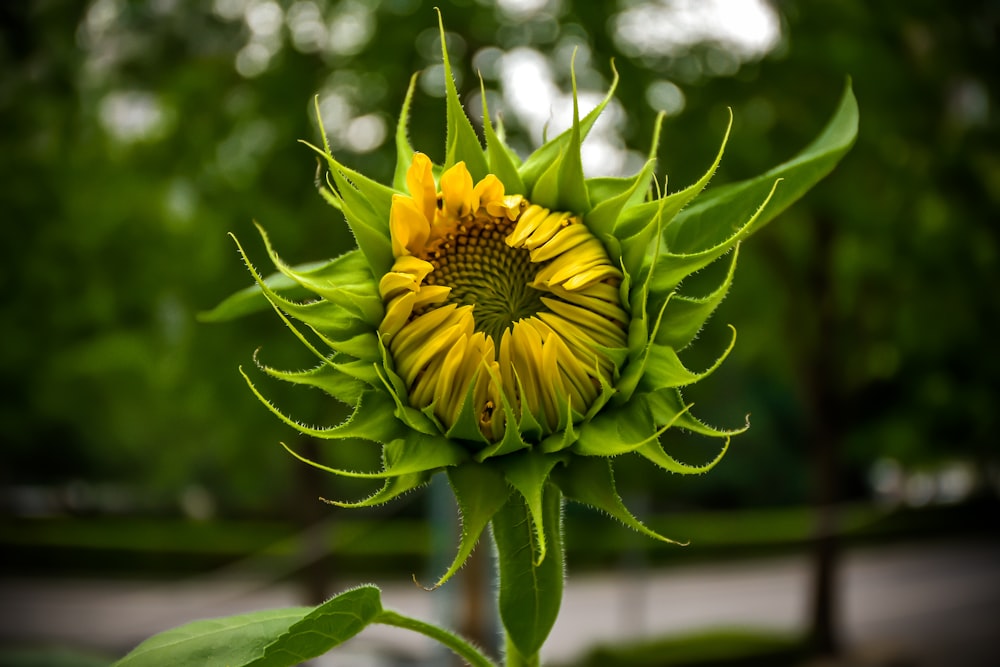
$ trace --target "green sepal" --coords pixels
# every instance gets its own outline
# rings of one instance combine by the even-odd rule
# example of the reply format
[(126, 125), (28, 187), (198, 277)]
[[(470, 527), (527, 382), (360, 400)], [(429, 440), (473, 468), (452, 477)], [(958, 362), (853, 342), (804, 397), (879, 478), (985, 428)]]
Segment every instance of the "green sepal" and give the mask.
[(427, 484), (434, 472), (416, 472), (387, 478), (383, 486), (376, 492), (364, 499), (356, 502), (337, 501), (324, 498), (319, 499), (328, 504), (348, 509), (378, 506), (386, 503), (421, 487)]
[[(301, 433), (322, 439), (362, 438), (379, 442), (386, 441), (378, 439), (390, 429), (395, 428), (391, 420), (386, 420), (383, 412), (381, 422), (377, 418), (370, 421), (362, 418), (368, 416), (368, 410), (362, 408), (364, 399), (358, 403), (352, 416), (340, 424), (329, 427), (318, 427), (310, 426), (294, 420), (281, 411), (260, 392), (241, 366), (239, 371), (250, 389), (260, 402), (281, 420)], [(379, 396), (381, 392), (370, 390), (365, 395)]]
[[(656, 293), (665, 294), (674, 289), (684, 278), (706, 266), (727, 252), (742, 240), (754, 232), (766, 218), (764, 214), (779, 188), (780, 181), (776, 180), (772, 184), (770, 190), (748, 220), (715, 246), (688, 254), (678, 254), (671, 252), (660, 253), (654, 264), (654, 275), (650, 282), (650, 290)], [(721, 217), (726, 217), (722, 211), (715, 211)]]
[(656, 424), (672, 423), (678, 427), (702, 435), (719, 438), (726, 438), (743, 433), (749, 428), (749, 419), (743, 427), (732, 429), (718, 429), (707, 425), (696, 418), (689, 412), (691, 405), (685, 405), (679, 390), (675, 388), (668, 388), (653, 392), (643, 394), (650, 407), (651, 413)]
[(506, 194), (525, 194), (525, 187), (517, 168), (517, 164), (511, 152), (494, 130), (489, 114), (485, 88), (482, 78), (480, 77), (481, 96), (483, 108), (483, 125), (486, 142), (486, 154), (489, 172), (493, 174), (503, 183)]
[(646, 395), (640, 395), (621, 407), (605, 410), (582, 428), (580, 437), (574, 444), (572, 452), (581, 456), (611, 457), (635, 451), (647, 443), (657, 438), (664, 432), (675, 425), (684, 413), (680, 412), (664, 422), (657, 422), (652, 413)]
[[(561, 153), (565, 152), (572, 138), (573, 128), (570, 128), (551, 140), (546, 142), (532, 153), (518, 169), (527, 191), (533, 191), (536, 183), (544, 171), (557, 160)], [(612, 60), (611, 67), (613, 74), (613, 79), (605, 98), (592, 110), (580, 120), (579, 128), (581, 140), (587, 135), (600, 115), (612, 99), (619, 80), (619, 76)]]
[[(508, 650), (517, 650), (522, 661), (516, 662), (508, 655), (508, 664), (538, 664), (524, 661), (537, 655), (555, 622), (561, 602), (565, 568), (562, 537), (562, 500), (560, 490), (553, 484), (546, 484), (542, 500), (542, 526), (538, 526), (522, 495), (518, 493), (511, 494), (491, 522), (498, 555), (499, 577), (499, 613), (508, 638)], [(551, 553), (544, 561), (537, 563), (534, 557), (539, 529), (544, 531)]]
[[(376, 334), (370, 325), (336, 304), (322, 300), (305, 303), (298, 303), (284, 298), (271, 290), (261, 280), (258, 284), (269, 301), (278, 309), (309, 326), (331, 349), (370, 361), (377, 360)], [(259, 274), (251, 268), (255, 278), (259, 280)]]
[[(216, 323), (232, 320), (269, 309), (271, 305), (256, 282), (230, 295), (210, 310), (199, 312), (197, 318), (200, 322)], [(275, 272), (262, 280), (268, 288), (288, 299), (296, 299), (307, 298), (312, 293), (296, 281), (279, 272)], [(293, 267), (296, 272), (306, 273), (325, 267), (329, 262), (310, 262)]]
[(551, 209), (558, 209), (559, 195), (559, 181), (560, 167), (565, 153), (561, 152), (556, 158), (540, 175), (531, 189), (530, 196), (531, 202), (540, 206)]
[(298, 371), (288, 371), (274, 368), (266, 365), (259, 361), (255, 351), (254, 362), (261, 371), (272, 377), (289, 383), (319, 388), (329, 395), (346, 404), (355, 405), (363, 393), (372, 386), (341, 371), (333, 364), (323, 364), (310, 369)]
[(713, 468), (722, 460), (728, 449), (730, 438), (726, 436), (724, 442), (723, 447), (712, 461), (701, 466), (694, 466), (683, 463), (666, 454), (658, 440), (653, 440), (636, 449), (635, 452), (663, 469), (673, 473), (688, 475), (695, 474), (704, 474)]
[[(342, 208), (346, 205), (354, 207), (357, 212), (365, 216), (364, 223), (377, 231), (382, 231), (387, 238), (389, 234), (389, 215), (391, 208), (392, 196), (397, 192), (391, 188), (371, 179), (357, 171), (345, 166), (334, 158), (327, 147), (326, 152), (306, 141), (300, 139), (301, 143), (321, 155), (328, 162), (328, 191), (336, 194)], [(329, 177), (332, 177), (334, 186), (330, 186)]]
[(651, 343), (645, 364), (645, 369), (641, 381), (642, 389), (649, 391), (656, 391), (661, 389), (683, 387), (699, 381), (712, 374), (723, 362), (731, 352), (735, 344), (736, 336), (736, 329), (730, 325), (732, 332), (730, 344), (710, 367), (701, 373), (696, 373), (686, 368), (680, 360), (676, 352), (672, 347)]
[(636, 175), (626, 178), (601, 178), (588, 180), (589, 201), (597, 203), (583, 218), (589, 229), (600, 238), (612, 236), (621, 212), (637, 205), (637, 201), (643, 197), (654, 172), (656, 160), (648, 160), (644, 166)]
[(432, 587), (437, 588), (447, 582), (465, 563), (475, 548), (483, 532), (493, 517), (506, 502), (511, 492), (502, 474), (491, 466), (474, 463), (468, 463), (447, 469), (447, 474), (460, 511), (461, 521), (461, 533), (459, 546), (455, 559), (447, 570)]
[(742, 233), (744, 237), (763, 226), (797, 200), (831, 171), (855, 142), (858, 126), (858, 109), (849, 78), (837, 109), (819, 136), (792, 159), (755, 178), (710, 190), (679, 214), (664, 230), (664, 236), (671, 251), (693, 253), (721, 244), (732, 232), (731, 221), (746, 218), (759, 204), (777, 180), (782, 179), (782, 184), (764, 214), (755, 216), (753, 227)]
[(399, 386), (402, 382), (398, 376), (387, 367), (377, 369), (379, 377), (395, 404), (395, 409), (393, 413), (395, 417), (414, 430), (427, 435), (440, 435), (440, 430), (434, 422), (419, 410), (410, 406), (406, 399), (406, 391)]
[(660, 325), (654, 337), (657, 344), (671, 347), (678, 351), (684, 349), (694, 340), (698, 333), (726, 295), (732, 283), (738, 259), (739, 243), (732, 250), (729, 267), (721, 285), (707, 295), (699, 298), (684, 296), (672, 293), (667, 296), (669, 302)]
[[(522, 164), (522, 161), (515, 151), (506, 143), (506, 130), (504, 125), (502, 112), (497, 114), (496, 125), (496, 135), (499, 142), (499, 146), (508, 156), (511, 162), (519, 169)], [(519, 191), (518, 194), (523, 194), (523, 191)], [(521, 178), (519, 173), (518, 178)]]
[[(623, 211), (638, 205), (647, 192), (652, 180), (657, 161), (656, 157), (662, 123), (665, 114), (661, 112), (657, 115), (648, 160), (640, 171), (631, 177), (603, 177), (588, 179), (587, 184), (589, 199), (594, 204), (592, 209), (584, 218), (590, 230), (601, 238), (614, 235), (615, 228)], [(621, 258), (619, 253), (615, 259)]]
[(262, 226), (255, 223), (274, 266), (284, 275), (300, 284), (329, 302), (349, 311), (373, 327), (377, 327), (384, 317), (384, 307), (370, 269), (360, 253), (353, 251), (328, 262), (308, 273), (299, 272), (285, 263), (275, 251), (266, 232)]
[(641, 230), (650, 226), (658, 218), (664, 223), (673, 219), (683, 207), (700, 194), (711, 179), (720, 163), (728, 141), (733, 122), (733, 115), (730, 109), (728, 125), (715, 159), (700, 179), (686, 188), (671, 195), (661, 197), (627, 210), (621, 217), (614, 233), (618, 238), (627, 238), (638, 234)]
[(638, 532), (657, 540), (675, 544), (679, 543), (650, 529), (633, 515), (624, 504), (616, 488), (611, 461), (607, 458), (587, 457), (574, 457), (570, 463), (553, 471), (552, 480), (560, 488), (566, 499), (587, 505), (605, 513)]
[(634, 297), (636, 313), (629, 325), (628, 337), (629, 359), (628, 363), (621, 372), (620, 380), (615, 384), (618, 392), (614, 400), (619, 404), (625, 403), (631, 398), (645, 371), (647, 359), (657, 331), (662, 320), (669, 299), (660, 308), (653, 326), (653, 330), (650, 334), (645, 313), (646, 302), (648, 294), (644, 288)]
[(573, 103), (573, 118), (567, 150), (563, 151), (558, 162), (559, 166), (558, 179), (558, 197), (555, 208), (583, 215), (591, 211), (591, 205), (584, 177), (581, 154), (582, 146), (582, 137), (580, 121), (578, 95), (575, 72), (575, 51), (574, 57), (571, 61), (571, 79)]
[(481, 447), (490, 444), (480, 430), (479, 425), (479, 412), (474, 397), (476, 385), (479, 377), (477, 372), (473, 377), (468, 386), (456, 419), (452, 426), (446, 432), (447, 438), (464, 440), (476, 443)]
[(401, 434), (403, 437), (387, 442), (382, 449), (382, 468), (377, 471), (359, 471), (330, 467), (300, 455), (285, 443), (281, 443), (284, 448), (298, 460), (322, 471), (344, 477), (366, 479), (383, 479), (417, 473), (432, 472), (461, 464), (469, 459), (468, 453), (458, 445), (444, 438), (417, 434)]
[(414, 73), (411, 77), (404, 99), (397, 125), (395, 136), (395, 142), (397, 154), (393, 180), (394, 189), (401, 192), (407, 192), (406, 176), (413, 159), (414, 151), (410, 143), (408, 135), (408, 119), (413, 96), (420, 73)]
[(535, 565), (541, 564), (545, 559), (548, 547), (546, 537), (542, 499), (545, 486), (550, 473), (554, 466), (566, 458), (558, 455), (548, 455), (533, 451), (523, 451), (496, 459), (497, 463), (502, 469), (508, 482), (519, 492), (527, 506), (535, 531), (535, 549), (533, 556)]
[(559, 429), (542, 440), (538, 447), (542, 453), (551, 454), (567, 449), (580, 437), (573, 424), (580, 423), (585, 417), (572, 409), (570, 400), (567, 395), (565, 402), (561, 404), (566, 406), (560, 414), (560, 422)]
[[(346, 186), (353, 186), (361, 194), (368, 205), (377, 216), (375, 220), (377, 226), (381, 220), (388, 236), (389, 218), (393, 189), (374, 180), (357, 171), (343, 165), (333, 156), (320, 113), (318, 95), (315, 99), (315, 110), (321, 134), (323, 146), (322, 150), (305, 141), (299, 141), (321, 155), (327, 162), (329, 170), (335, 181), (338, 189), (342, 189)], [(342, 195), (341, 199), (347, 198)]]
[[(541, 427), (528, 410), (521, 409), (521, 420), (518, 420), (513, 406), (509, 400), (505, 391), (500, 393), (501, 406), (504, 412), (505, 420), (504, 437), (499, 441), (488, 445), (475, 454), (475, 460), (481, 463), (489, 458), (507, 455), (530, 447), (524, 436), (530, 433), (541, 433)], [(493, 368), (486, 367), (490, 373), (494, 382), (500, 384), (500, 379)], [(526, 431), (522, 426), (527, 422), (531, 427), (531, 431)], [(515, 371), (520, 390), (523, 396), (523, 387)]]
[(444, 69), (446, 90), (446, 118), (447, 122), (446, 157), (442, 168), (446, 170), (460, 161), (464, 161), (475, 183), (489, 174), (489, 167), (481, 144), (459, 98), (447, 49), (447, 42), (441, 13), (438, 8), (438, 18)]
[(388, 224), (388, 217), (385, 218), (384, 229), (379, 225), (377, 219), (375, 225), (371, 222), (376, 216), (360, 194), (351, 184), (347, 183), (343, 191), (329, 190), (329, 194), (338, 202), (339, 206), (360, 250), (366, 259), (374, 275), (382, 275), (390, 269), (394, 260)]

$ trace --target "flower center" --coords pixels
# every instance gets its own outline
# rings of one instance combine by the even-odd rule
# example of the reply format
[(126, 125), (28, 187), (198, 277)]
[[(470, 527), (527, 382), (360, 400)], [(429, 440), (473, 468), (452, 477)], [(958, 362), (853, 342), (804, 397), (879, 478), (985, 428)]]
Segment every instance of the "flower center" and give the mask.
[(451, 287), (451, 293), (448, 302), (460, 305), (474, 305), (475, 331), (480, 331), (492, 337), (495, 342), (500, 341), (504, 332), (516, 322), (544, 310), (542, 292), (530, 286), (539, 266), (532, 263), (528, 249), (510, 247), (504, 240), (514, 230), (515, 222), (506, 218), (492, 218), (458, 226), (456, 230), (428, 247), (424, 258), (434, 267), (425, 280), (425, 284)]
[(491, 174), (475, 185), (463, 162), (443, 172), (437, 192), (429, 159), (417, 153), (407, 175), (408, 195), (394, 194), (390, 220), (394, 267), (380, 279), (379, 288), (386, 310), (378, 332), (391, 357), (400, 399), (435, 419), (447, 438), (500, 442), (512, 427), (539, 440), (582, 419), (599, 399), (606, 400), (626, 351), (629, 314), (621, 305), (619, 285), (623, 275), (580, 217), (530, 204), (520, 195), (505, 195), (503, 184)]

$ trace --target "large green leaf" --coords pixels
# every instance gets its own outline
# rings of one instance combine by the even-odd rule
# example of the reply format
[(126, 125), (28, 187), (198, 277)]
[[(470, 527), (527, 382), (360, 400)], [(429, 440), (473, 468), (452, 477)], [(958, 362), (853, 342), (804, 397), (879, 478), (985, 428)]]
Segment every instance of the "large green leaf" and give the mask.
[(369, 625), (377, 621), (382, 611), (379, 589), (369, 584), (344, 592), (314, 609), (266, 647), (263, 656), (249, 664), (248, 667), (290, 667), (319, 656), (356, 635)]
[(262, 611), (230, 617), (198, 621), (161, 633), (145, 641), (112, 667), (162, 667), (166, 666), (229, 667), (293, 667), (324, 654), (358, 634), (371, 624), (378, 623), (397, 627), (420, 633), (442, 643), (475, 667), (495, 667), (491, 661), (466, 641), (446, 630), (382, 607), (379, 588), (366, 584), (347, 591), (314, 608), (302, 607)]
[[(555, 622), (561, 602), (564, 574), (561, 514), (562, 494), (553, 484), (547, 484), (543, 501), (544, 526), (550, 554), (540, 563), (536, 563), (534, 554), (537, 550), (534, 522), (524, 498), (518, 493), (511, 494), (507, 502), (493, 518), (492, 525), (498, 553), (499, 571), (499, 609), (502, 622), (507, 632), (508, 650), (516, 650), (523, 659), (532, 659), (537, 655)], [(537, 664), (522, 660), (522, 664)]]
[(166, 665), (196, 665), (203, 667), (290, 667), (317, 656), (352, 637), (376, 619), (381, 610), (378, 588), (365, 586), (346, 592), (313, 609), (305, 607), (262, 611), (224, 618), (196, 621), (156, 635), (145, 641), (116, 663), (114, 667), (162, 667)]
[(753, 179), (709, 190), (676, 216), (663, 232), (667, 247), (672, 253), (691, 254), (716, 246), (734, 233), (733, 224), (752, 216), (778, 179), (782, 181), (764, 212), (755, 219), (753, 226), (745, 235), (757, 230), (791, 205), (831, 171), (854, 143), (858, 127), (858, 108), (849, 80), (837, 109), (820, 135), (794, 158)]

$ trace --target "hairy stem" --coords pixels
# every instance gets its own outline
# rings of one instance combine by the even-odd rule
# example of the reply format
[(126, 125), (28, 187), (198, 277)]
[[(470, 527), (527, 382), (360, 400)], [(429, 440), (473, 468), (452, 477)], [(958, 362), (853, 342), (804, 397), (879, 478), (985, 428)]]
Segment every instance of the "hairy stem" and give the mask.
[(434, 639), (449, 648), (473, 667), (498, 667), (493, 661), (468, 642), (452, 632), (419, 620), (405, 616), (391, 610), (383, 610), (378, 617), (377, 622), (414, 631)]

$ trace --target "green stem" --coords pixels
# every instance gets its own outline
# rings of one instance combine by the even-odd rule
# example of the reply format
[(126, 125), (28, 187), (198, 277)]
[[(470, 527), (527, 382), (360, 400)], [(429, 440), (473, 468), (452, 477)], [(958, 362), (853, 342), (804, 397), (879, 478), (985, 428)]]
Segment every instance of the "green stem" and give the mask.
[(505, 667), (540, 667), (541, 664), (539, 654), (525, 658), (520, 653), (507, 636), (505, 658)]
[(376, 622), (417, 632), (436, 640), (449, 648), (473, 667), (498, 667), (495, 663), (469, 643), (457, 635), (447, 630), (413, 618), (408, 617), (390, 610), (383, 610), (377, 618)]

